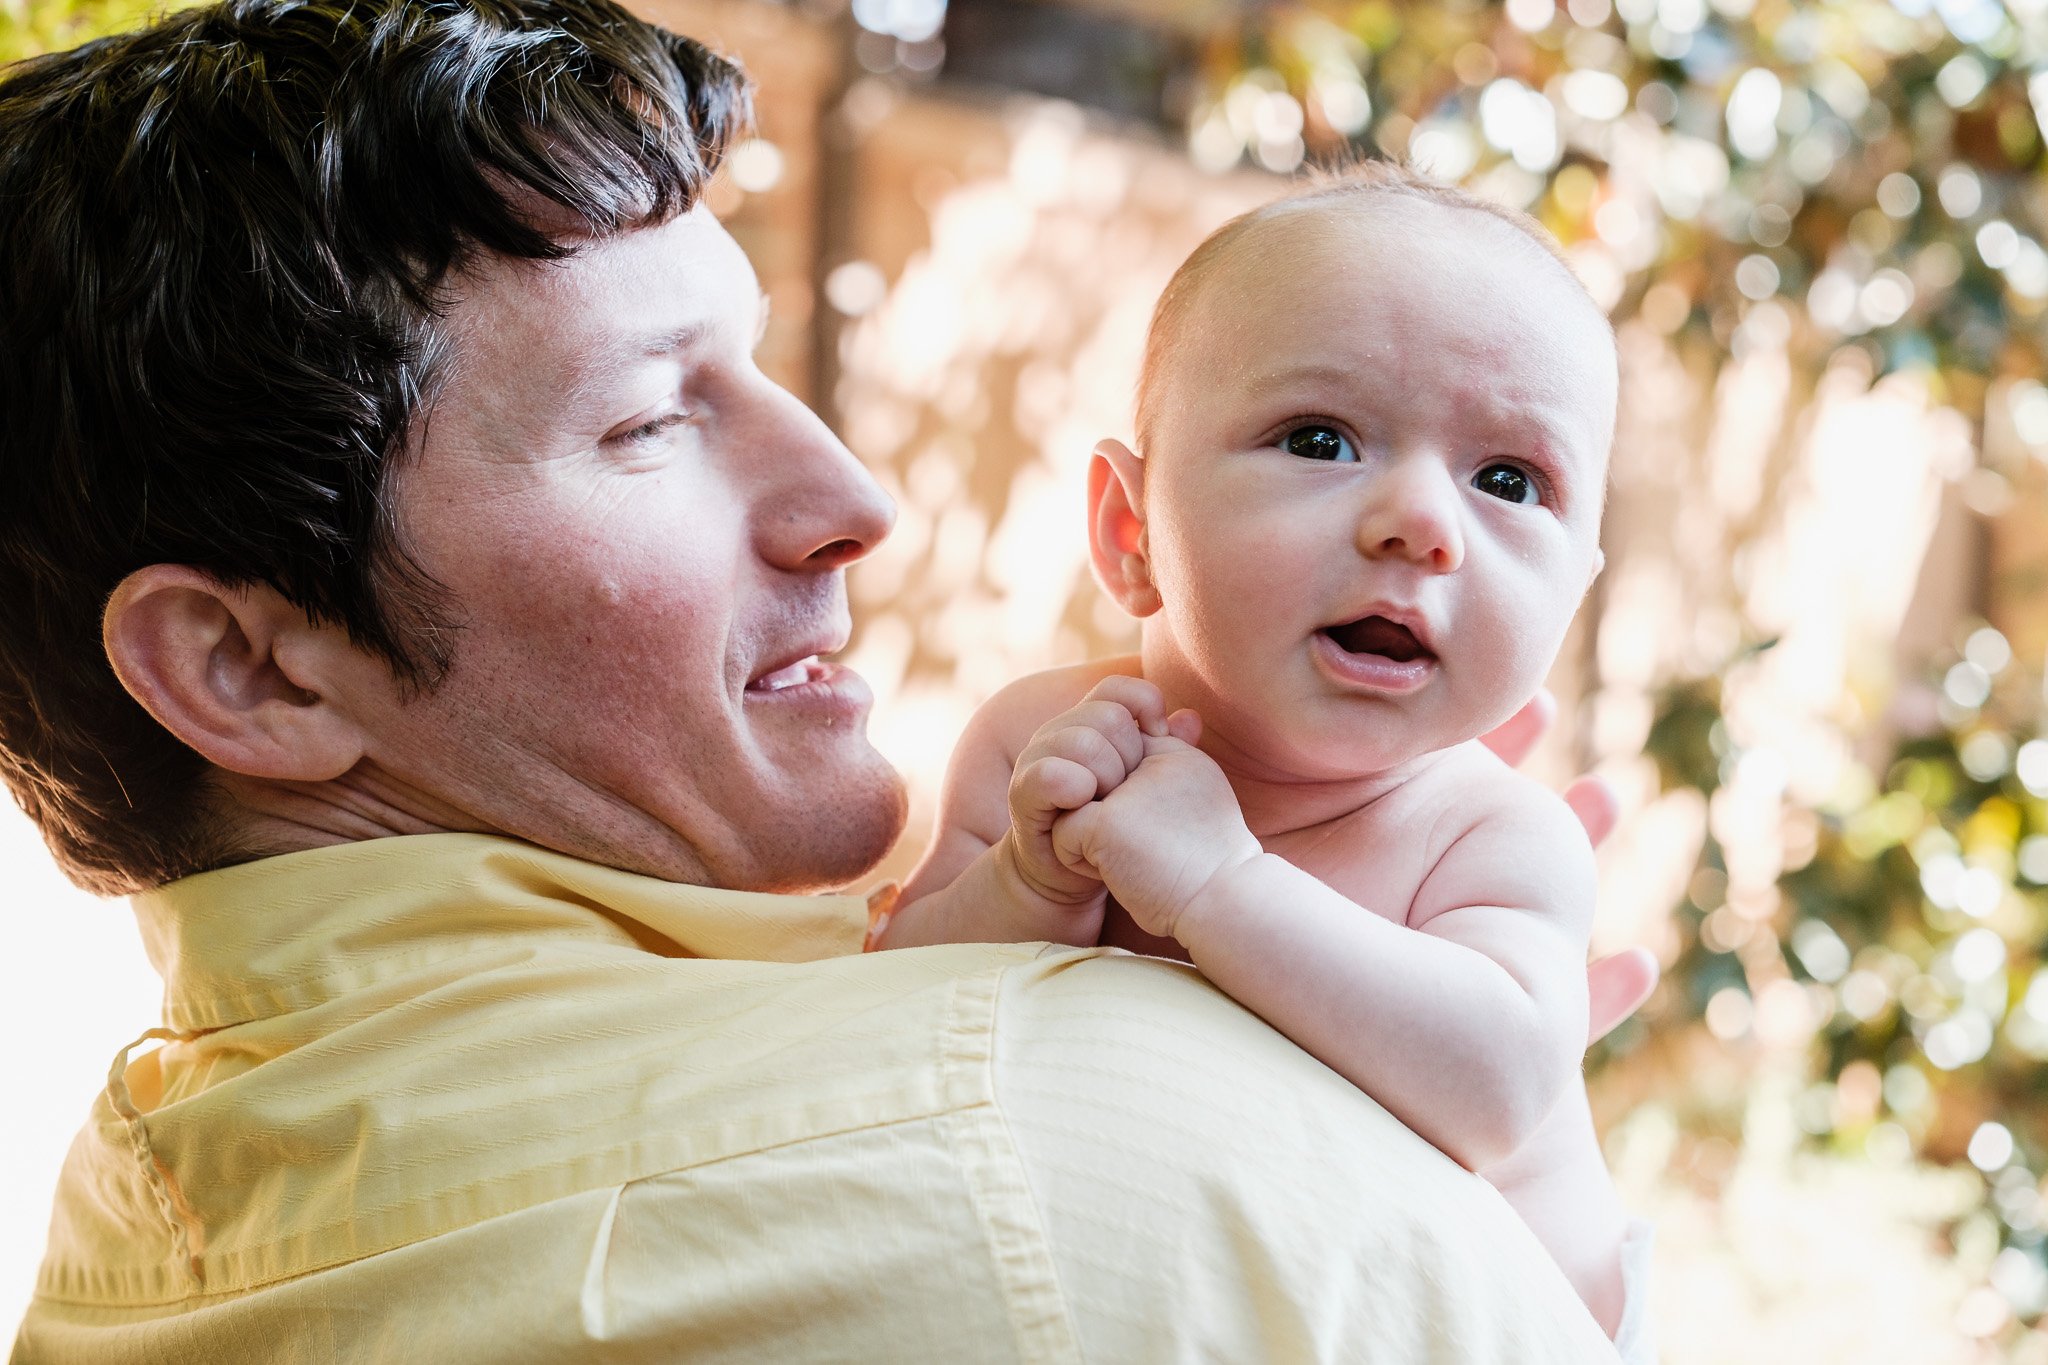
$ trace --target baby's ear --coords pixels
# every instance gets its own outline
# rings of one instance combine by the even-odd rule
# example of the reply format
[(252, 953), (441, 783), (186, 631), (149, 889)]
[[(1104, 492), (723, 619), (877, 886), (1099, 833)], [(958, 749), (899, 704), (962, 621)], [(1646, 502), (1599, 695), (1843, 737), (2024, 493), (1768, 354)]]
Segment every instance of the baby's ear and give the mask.
[(1129, 615), (1142, 618), (1159, 610), (1162, 602), (1150, 576), (1143, 511), (1144, 460), (1120, 441), (1104, 440), (1095, 447), (1088, 478), (1088, 511), (1092, 565), (1099, 584)]

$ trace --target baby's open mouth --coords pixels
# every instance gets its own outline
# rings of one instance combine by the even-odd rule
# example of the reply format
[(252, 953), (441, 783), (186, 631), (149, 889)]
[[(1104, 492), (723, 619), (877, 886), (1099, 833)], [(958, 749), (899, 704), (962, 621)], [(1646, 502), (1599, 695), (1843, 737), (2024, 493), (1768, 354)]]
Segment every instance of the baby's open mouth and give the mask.
[(1322, 632), (1347, 653), (1377, 655), (1399, 662), (1434, 657), (1409, 628), (1381, 616), (1373, 615), (1352, 622), (1325, 628)]

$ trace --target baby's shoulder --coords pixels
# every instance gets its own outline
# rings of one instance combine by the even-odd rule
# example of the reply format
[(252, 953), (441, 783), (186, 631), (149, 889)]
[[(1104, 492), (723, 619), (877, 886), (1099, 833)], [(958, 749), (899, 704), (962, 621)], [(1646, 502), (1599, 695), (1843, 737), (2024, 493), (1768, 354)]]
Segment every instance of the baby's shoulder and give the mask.
[(1119, 656), (1059, 667), (1025, 675), (1003, 686), (978, 708), (970, 727), (982, 742), (1002, 748), (1012, 760), (1044, 723), (1081, 702), (1092, 688), (1105, 678), (1117, 675), (1142, 676), (1142, 664), (1137, 656)]
[(1597, 870), (1585, 829), (1562, 797), (1472, 742), (1451, 762), (1432, 769), (1429, 775), (1449, 817), (1437, 825), (1435, 843), (1441, 848), (1410, 909), (1409, 923), (1418, 928), (1444, 909), (1475, 905), (1560, 909), (1578, 922), (1590, 914), (1597, 886)]
[(1550, 788), (1505, 763), (1476, 739), (1449, 749), (1414, 782), (1413, 801), (1430, 812), (1438, 846), (1447, 849), (1476, 834), (1488, 840), (1547, 842), (1566, 834), (1583, 844), (1584, 833), (1569, 805)]

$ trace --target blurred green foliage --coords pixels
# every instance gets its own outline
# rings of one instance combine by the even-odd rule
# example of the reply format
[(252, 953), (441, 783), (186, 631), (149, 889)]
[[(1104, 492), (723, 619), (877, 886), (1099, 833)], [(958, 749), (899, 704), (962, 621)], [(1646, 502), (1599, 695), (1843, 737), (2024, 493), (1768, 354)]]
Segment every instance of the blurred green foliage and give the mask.
[[(1937, 697), (1938, 723), (1893, 745), (1879, 773), (1853, 768), (1838, 797), (1814, 810), (1787, 803), (1788, 855), (1772, 896), (1732, 905), (1721, 847), (1709, 837), (1678, 913), (1683, 948), (1646, 1023), (1652, 1031), (1700, 1022), (1732, 1046), (1741, 1047), (1771, 983), (1795, 982), (1813, 1030), (1813, 1082), (1798, 1100), (1796, 1118), (1810, 1140), (1839, 1150), (1905, 1156), (1976, 1169), (1984, 1177), (1978, 1206), (1948, 1230), (1952, 1241), (1990, 1254), (1992, 1287), (2009, 1303), (2015, 1325), (2041, 1321), (2048, 1304), (2048, 1006), (2048, 739), (2042, 738), (2042, 681), (2014, 666), (2002, 636), (1981, 628), (1929, 690)], [(1712, 701), (1717, 685), (1687, 682), (1663, 693), (1650, 745), (1668, 788), (1691, 787), (1710, 798), (1740, 758)]]
[(1868, 349), (1878, 372), (1913, 366), (1935, 377), (1937, 396), (1980, 417), (1989, 379), (2024, 377), (2014, 401), (2024, 437), (2048, 444), (2048, 392), (2038, 386), (2048, 288), (2048, 190), (2039, 174), (2048, 106), (2048, 5), (2041, 0), (1527, 0), (1399, 4), (1384, 0), (1290, 0), (1254, 7), (1213, 37), (1190, 117), (1190, 147), (1199, 162), (1221, 168), (1246, 157), (1276, 170), (1365, 152), (1405, 157), (1534, 212), (1564, 241), (1619, 321), (1639, 317), (1711, 362), (1739, 345), (1738, 327), (1761, 307), (1773, 310), (1768, 329), (1810, 374), (1846, 345)]
[(183, 7), (195, 0), (0, 0), (0, 65), (45, 52), (67, 49), (95, 38), (135, 28), (156, 15)]

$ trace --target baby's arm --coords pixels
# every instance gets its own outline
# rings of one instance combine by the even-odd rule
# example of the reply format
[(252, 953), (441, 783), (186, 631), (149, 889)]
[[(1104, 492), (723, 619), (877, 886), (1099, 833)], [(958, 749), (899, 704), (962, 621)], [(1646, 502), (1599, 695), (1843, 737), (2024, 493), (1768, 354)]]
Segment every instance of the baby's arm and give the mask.
[(1148, 739), (1144, 764), (1107, 797), (1060, 820), (1055, 844), (1069, 864), (1099, 875), (1142, 928), (1179, 939), (1203, 973), (1459, 1162), (1475, 1171), (1509, 1154), (1533, 1133), (1577, 1073), (1587, 1025), (1584, 954), (1594, 896), (1593, 866), (1585, 838), (1568, 809), (1533, 785), (1514, 781), (1473, 796), (1488, 807), (1425, 880), (1405, 925), (1364, 910), (1313, 876), (1262, 850), (1246, 827), (1224, 775), (1205, 754), (1173, 739)]
[(1066, 868), (1052, 852), (1050, 830), (1056, 816), (1110, 792), (1143, 757), (1141, 726), (1167, 733), (1158, 689), (1136, 678), (1105, 674), (1117, 661), (1032, 676), (1004, 688), (975, 714), (956, 747), (942, 792), (939, 818), (931, 849), (910, 878), (876, 946), (890, 949), (939, 942), (1051, 941), (1092, 946), (1099, 934), (1105, 896), (1100, 881)]

